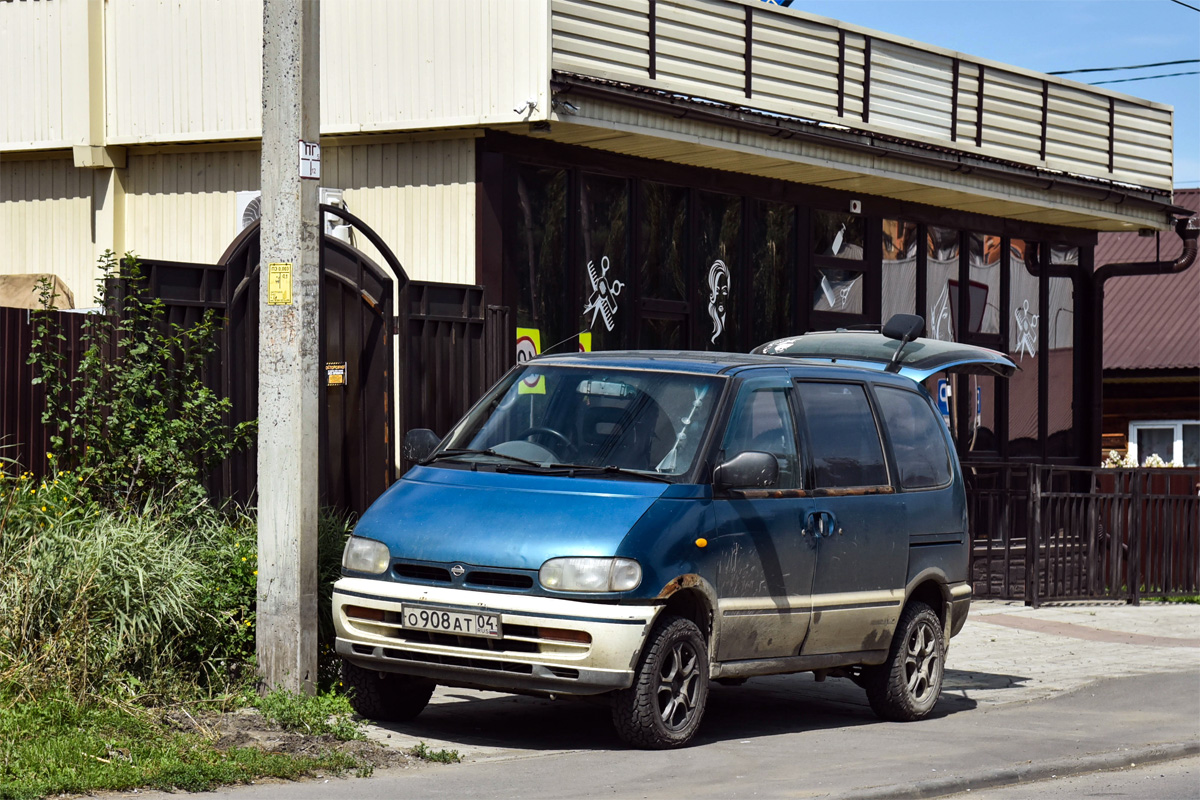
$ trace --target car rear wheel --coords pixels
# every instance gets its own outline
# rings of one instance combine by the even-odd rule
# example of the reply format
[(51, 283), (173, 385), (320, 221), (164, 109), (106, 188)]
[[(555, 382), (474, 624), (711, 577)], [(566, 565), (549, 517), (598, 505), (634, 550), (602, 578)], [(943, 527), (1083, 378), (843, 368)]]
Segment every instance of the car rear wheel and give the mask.
[(863, 681), (872, 710), (882, 719), (898, 721), (911, 721), (927, 716), (938, 700), (944, 672), (944, 648), (943, 627), (936, 613), (925, 602), (913, 601), (902, 612), (885, 664), (864, 669)]
[(707, 643), (696, 624), (685, 618), (669, 616), (656, 623), (643, 651), (633, 685), (628, 689), (615, 692), (612, 699), (612, 716), (618, 735), (631, 746), (649, 749), (665, 749), (683, 746), (692, 739), (699, 727), (707, 700), (709, 671)]
[(351, 705), (358, 714), (369, 719), (390, 722), (402, 722), (414, 719), (427, 705), (436, 684), (426, 679), (380, 672), (363, 668), (343, 660), (342, 667), (342, 681), (348, 692)]

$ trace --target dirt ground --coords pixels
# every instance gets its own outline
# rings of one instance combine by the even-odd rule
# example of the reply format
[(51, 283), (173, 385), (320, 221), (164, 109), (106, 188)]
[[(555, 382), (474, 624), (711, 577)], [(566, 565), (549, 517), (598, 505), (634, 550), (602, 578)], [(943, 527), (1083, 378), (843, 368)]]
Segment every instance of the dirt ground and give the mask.
[(340, 751), (376, 768), (402, 768), (414, 761), (400, 750), (372, 740), (341, 741), (331, 734), (316, 735), (284, 730), (278, 725), (267, 720), (257, 709), (245, 708), (237, 711), (194, 715), (185, 710), (173, 710), (166, 715), (166, 723), (179, 731), (200, 733), (213, 741), (217, 748), (223, 750), (242, 747), (254, 747), (265, 751), (300, 756), (315, 756), (332, 751)]

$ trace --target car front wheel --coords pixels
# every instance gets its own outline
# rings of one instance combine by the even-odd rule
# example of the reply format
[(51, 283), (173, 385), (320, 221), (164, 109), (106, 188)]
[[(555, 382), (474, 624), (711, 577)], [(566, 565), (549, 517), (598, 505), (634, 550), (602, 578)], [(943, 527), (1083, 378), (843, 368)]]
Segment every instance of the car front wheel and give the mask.
[(709, 671), (707, 644), (696, 623), (684, 618), (669, 615), (656, 624), (643, 651), (633, 685), (613, 694), (612, 717), (618, 734), (629, 745), (648, 749), (665, 749), (679, 747), (690, 741), (699, 727), (707, 700)]
[(404, 722), (414, 719), (426, 706), (435, 687), (435, 683), (425, 679), (379, 672), (363, 668), (344, 660), (342, 666), (342, 681), (348, 692), (351, 705), (357, 713), (366, 718), (386, 722)]
[(898, 721), (913, 721), (926, 716), (937, 702), (943, 678), (944, 666), (944, 648), (943, 627), (936, 613), (926, 603), (915, 601), (904, 608), (891, 644), (887, 661), (881, 665), (869, 667), (864, 671), (863, 680), (871, 707), (881, 719)]

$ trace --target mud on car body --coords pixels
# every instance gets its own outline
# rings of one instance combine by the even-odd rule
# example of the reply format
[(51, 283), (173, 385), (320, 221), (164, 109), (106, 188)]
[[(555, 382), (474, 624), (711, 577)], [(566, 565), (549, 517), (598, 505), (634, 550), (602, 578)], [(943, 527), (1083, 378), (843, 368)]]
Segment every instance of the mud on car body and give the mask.
[(915, 338), (921, 319), (905, 317), (877, 333), (813, 334), (766, 344), (750, 355), (670, 352), (612, 352), (538, 358), (512, 369), (440, 443), (430, 431), (410, 431), (405, 444), (420, 462), (368, 509), (347, 545), (333, 600), (338, 649), (357, 711), (368, 717), (401, 721), (419, 715), (436, 684), (535, 694), (608, 696), (617, 732), (633, 746), (664, 748), (686, 744), (701, 724), (710, 680), (736, 682), (752, 676), (806, 671), (851, 678), (865, 688), (873, 710), (886, 719), (915, 720), (931, 711), (940, 690), (946, 648), (965, 620), (970, 600), (965, 492), (949, 434), (919, 381), (938, 371), (978, 369), (1011, 375), (1012, 362), (988, 350)]

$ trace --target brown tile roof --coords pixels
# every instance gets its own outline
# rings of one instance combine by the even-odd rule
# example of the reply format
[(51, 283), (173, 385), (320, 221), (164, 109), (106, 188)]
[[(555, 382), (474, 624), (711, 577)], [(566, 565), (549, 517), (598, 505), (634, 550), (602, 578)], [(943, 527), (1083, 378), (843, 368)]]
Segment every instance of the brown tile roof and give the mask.
[[(1200, 369), (1200, 264), (1193, 264), (1185, 273), (1160, 276), (1142, 276), (1110, 279), (1106, 285), (1104, 317), (1104, 370), (1164, 369)], [(1130, 261), (1173, 260), (1183, 248), (1175, 233), (1164, 232), (1160, 235), (1161, 251), (1156, 257), (1155, 236), (1143, 237), (1130, 233), (1099, 233), (1095, 256), (1095, 266)], [(1200, 212), (1200, 189), (1180, 189), (1175, 192), (1175, 204)]]

